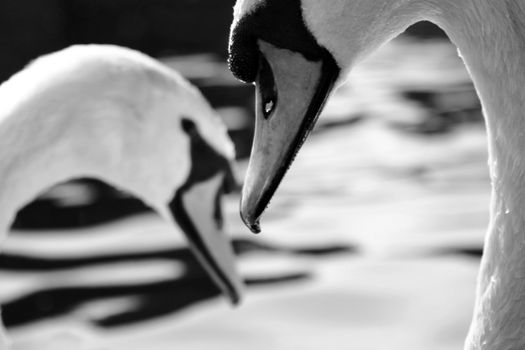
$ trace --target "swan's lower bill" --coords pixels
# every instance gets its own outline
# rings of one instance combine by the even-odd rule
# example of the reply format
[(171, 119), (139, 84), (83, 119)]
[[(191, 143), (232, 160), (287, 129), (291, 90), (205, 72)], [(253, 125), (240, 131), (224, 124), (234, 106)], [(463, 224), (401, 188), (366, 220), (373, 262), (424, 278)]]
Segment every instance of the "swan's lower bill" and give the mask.
[(223, 231), (222, 212), (220, 204), (220, 199), (225, 178), (223, 173), (219, 173), (210, 178), (180, 189), (170, 205), (170, 209), (174, 218), (183, 229), (188, 240), (194, 252), (200, 261), (209, 271), (211, 275), (224, 294), (228, 296), (234, 306), (240, 302), (242, 290), (241, 283), (237, 277), (237, 273), (230, 257), (234, 254), (232, 248)]
[(224, 234), (223, 229), (221, 202), (221, 195), (234, 189), (237, 185), (231, 162), (216, 151), (202, 138), (194, 122), (184, 118), (181, 123), (182, 130), (189, 136), (190, 144), (191, 168), (185, 183), (178, 189), (168, 206), (172, 216), (183, 230), (195, 254), (201, 263), (208, 271), (223, 293), (228, 296), (234, 306), (240, 302), (242, 291), (242, 282), (237, 274), (232, 257), (234, 253), (229, 240)]
[(316, 122), (318, 115), (338, 76), (340, 71), (330, 55), (318, 61), (310, 61), (299, 53), (277, 47), (261, 40), (258, 43), (261, 56), (256, 84), (256, 125), (250, 160), (242, 192), (241, 207), (241, 217), (246, 225), (255, 233), (260, 232), (259, 219), (304, 141)]

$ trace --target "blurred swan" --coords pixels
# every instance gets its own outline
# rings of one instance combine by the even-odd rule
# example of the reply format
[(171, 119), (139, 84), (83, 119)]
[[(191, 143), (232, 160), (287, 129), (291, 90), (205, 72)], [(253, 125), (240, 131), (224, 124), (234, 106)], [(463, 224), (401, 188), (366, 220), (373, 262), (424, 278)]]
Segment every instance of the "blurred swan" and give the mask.
[(313, 126), (326, 98), (339, 77), (345, 77), (351, 68), (370, 53), (417, 21), (429, 20), (443, 28), (458, 47), (471, 75), (482, 102), (486, 120), (489, 143), (489, 164), (492, 183), (491, 217), (478, 282), (476, 302), (473, 319), (465, 345), (466, 350), (525, 349), (525, 196), (525, 2), (521, 0), (334, 0), (329, 2), (316, 0), (237, 0), (230, 38), (230, 69), (241, 80), (256, 83), (257, 94), (256, 111), (257, 115), (255, 138), (241, 202), (241, 215), (246, 224), (254, 231), (259, 231), (258, 220), (297, 152)]
[[(106, 45), (87, 45), (72, 47), (40, 58), (0, 86), (0, 242), (4, 242), (17, 210), (54, 184), (75, 178), (88, 177), (96, 178), (129, 192), (149, 205), (170, 223), (178, 223), (187, 237), (194, 252), (220, 288), (235, 304), (240, 300), (241, 282), (234, 265), (234, 257), (228, 237), (223, 233), (220, 200), (221, 194), (235, 185), (232, 169), (234, 150), (225, 127), (199, 92), (178, 74), (145, 55), (128, 49)], [(0, 330), (0, 349), (7, 349), (6, 335)]]

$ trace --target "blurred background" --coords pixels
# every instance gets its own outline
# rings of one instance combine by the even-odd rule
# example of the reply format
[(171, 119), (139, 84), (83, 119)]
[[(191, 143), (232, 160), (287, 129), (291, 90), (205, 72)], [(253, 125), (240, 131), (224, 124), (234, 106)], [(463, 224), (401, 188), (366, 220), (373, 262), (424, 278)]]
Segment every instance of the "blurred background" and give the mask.
[[(419, 23), (357, 67), (329, 101), (315, 129), (280, 188), (262, 220), (263, 233), (254, 237), (242, 224), (238, 215), (238, 192), (224, 198), (226, 224), (238, 257), (238, 265), (247, 286), (245, 300), (239, 308), (232, 309), (191, 255), (181, 232), (165, 223), (138, 200), (94, 179), (79, 179), (51, 189), (19, 212), (0, 260), (0, 295), (4, 321), (18, 349), (137, 349), (207, 349), (211, 346), (230, 349), (411, 349), (444, 350), (461, 348), (471, 317), (476, 277), (488, 215), (489, 185), (484, 125), (477, 96), (456, 50), (440, 29), (429, 23)], [(225, 121), (237, 151), (239, 179), (244, 175), (253, 132), (253, 86), (239, 83), (230, 75), (226, 63), (228, 34), (234, 0), (0, 0), (0, 81), (4, 81), (38, 56), (78, 43), (109, 43), (130, 47), (154, 56), (196, 84)]]

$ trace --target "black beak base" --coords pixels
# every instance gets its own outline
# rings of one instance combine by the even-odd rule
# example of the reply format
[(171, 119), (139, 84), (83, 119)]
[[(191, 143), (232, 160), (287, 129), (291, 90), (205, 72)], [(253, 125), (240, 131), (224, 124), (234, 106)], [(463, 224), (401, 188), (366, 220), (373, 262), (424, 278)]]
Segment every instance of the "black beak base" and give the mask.
[(239, 287), (234, 284), (231, 278), (225, 273), (225, 269), (220, 267), (216, 258), (210, 249), (209, 245), (202, 238), (203, 233), (199, 232), (194, 224), (183, 203), (183, 189), (178, 191), (169, 206), (171, 212), (173, 217), (182, 229), (187, 237), (194, 252), (205, 267), (209, 270), (210, 274), (222, 291), (230, 300), (233, 305), (238, 305), (241, 299)]

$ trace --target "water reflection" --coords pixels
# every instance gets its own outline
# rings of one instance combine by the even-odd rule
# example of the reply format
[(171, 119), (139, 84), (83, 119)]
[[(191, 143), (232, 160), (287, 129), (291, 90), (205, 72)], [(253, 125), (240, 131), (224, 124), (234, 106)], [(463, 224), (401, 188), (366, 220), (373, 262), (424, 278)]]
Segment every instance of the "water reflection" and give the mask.
[[(155, 260), (165, 260), (183, 265), (183, 273), (175, 278), (159, 282), (116, 285), (97, 285), (51, 288), (43, 288), (14, 299), (2, 305), (3, 319), (7, 327), (15, 327), (68, 314), (88, 303), (105, 299), (128, 298), (132, 301), (129, 307), (116, 314), (99, 319), (88, 320), (96, 325), (104, 327), (121, 326), (178, 312), (197, 303), (219, 296), (220, 292), (188, 248), (179, 248), (147, 252), (84, 257), (86, 258), (49, 258), (9, 254), (0, 255), (0, 270), (15, 272), (39, 272), (43, 273), (61, 270), (72, 272), (76, 269), (94, 267), (101, 265), (107, 266), (118, 263), (130, 263), (138, 265), (144, 262)], [(336, 254), (352, 254), (356, 252), (355, 246), (330, 246), (319, 248), (289, 248), (253, 240), (237, 239), (232, 242), (236, 253), (241, 258), (246, 255), (261, 253), (270, 254), (275, 253), (310, 256), (319, 258)], [(311, 278), (311, 271), (302, 272), (277, 274), (266, 277), (246, 277), (244, 281), (248, 287), (285, 284)]]

